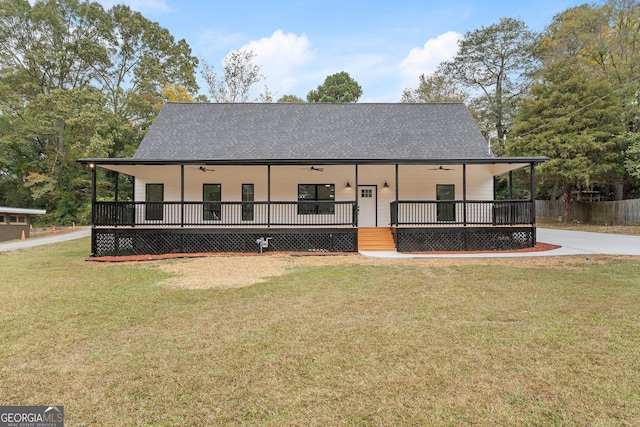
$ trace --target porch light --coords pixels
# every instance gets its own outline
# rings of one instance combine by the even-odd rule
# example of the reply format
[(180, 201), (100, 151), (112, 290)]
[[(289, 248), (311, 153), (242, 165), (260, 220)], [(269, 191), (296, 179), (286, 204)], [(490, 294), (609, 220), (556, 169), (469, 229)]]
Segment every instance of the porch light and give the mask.
[(389, 188), (389, 185), (386, 179), (383, 186), (383, 188)]
[(351, 185), (349, 181), (347, 181), (345, 188), (351, 188)]
[(89, 168), (93, 169), (95, 166), (95, 164), (94, 163), (90, 163), (88, 164)]

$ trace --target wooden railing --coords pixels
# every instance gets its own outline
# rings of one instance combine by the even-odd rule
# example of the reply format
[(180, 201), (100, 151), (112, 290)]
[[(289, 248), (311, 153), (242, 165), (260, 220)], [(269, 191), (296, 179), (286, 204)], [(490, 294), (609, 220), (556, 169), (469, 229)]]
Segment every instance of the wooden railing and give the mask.
[(400, 201), (391, 203), (391, 225), (521, 225), (534, 223), (532, 202), (528, 200), (501, 200), (497, 201)]
[(196, 226), (200, 227), (256, 226), (357, 226), (355, 203), (351, 201), (275, 202), (202, 202), (95, 202), (94, 226)]

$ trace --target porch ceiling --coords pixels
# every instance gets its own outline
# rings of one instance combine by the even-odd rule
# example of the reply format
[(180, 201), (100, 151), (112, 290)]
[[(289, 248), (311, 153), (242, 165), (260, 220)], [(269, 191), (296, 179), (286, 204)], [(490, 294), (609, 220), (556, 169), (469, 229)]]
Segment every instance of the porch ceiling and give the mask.
[(546, 162), (549, 157), (539, 157), (483, 158), (451, 159), (324, 159), (285, 160), (273, 159), (219, 160), (203, 160), (199, 161), (189, 160), (168, 160), (164, 159), (152, 160), (144, 160), (129, 158), (89, 158), (79, 159), (77, 162), (88, 165), (95, 165), (101, 168), (116, 171), (134, 176), (141, 167), (154, 166), (207, 165), (247, 166), (254, 165), (272, 166), (311, 165), (414, 165), (483, 165), (490, 168), (493, 175), (498, 175), (530, 166)]

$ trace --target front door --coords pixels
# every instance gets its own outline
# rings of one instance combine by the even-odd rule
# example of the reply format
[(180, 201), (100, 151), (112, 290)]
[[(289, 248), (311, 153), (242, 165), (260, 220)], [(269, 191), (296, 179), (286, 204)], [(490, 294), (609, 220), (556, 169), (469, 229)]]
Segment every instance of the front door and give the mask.
[(377, 227), (377, 186), (368, 186), (358, 186), (358, 205), (359, 209), (358, 214), (358, 227)]

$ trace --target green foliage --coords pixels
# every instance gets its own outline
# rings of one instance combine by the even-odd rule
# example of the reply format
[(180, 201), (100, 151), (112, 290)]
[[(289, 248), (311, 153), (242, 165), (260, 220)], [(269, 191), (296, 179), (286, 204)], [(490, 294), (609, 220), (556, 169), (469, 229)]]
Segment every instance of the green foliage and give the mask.
[(295, 95), (285, 95), (283, 96), (277, 100), (277, 103), (303, 103), (307, 102), (303, 99)]
[(515, 105), (528, 86), (528, 75), (533, 70), (535, 63), (532, 51), (535, 35), (523, 21), (510, 18), (501, 18), (498, 23), (468, 32), (459, 43), (459, 51), (452, 61), (442, 64), (444, 75), (471, 91), (478, 94), (474, 103), (482, 113), (477, 116), (487, 123), (485, 127), (490, 129), (489, 140), (502, 142), (512, 126), (512, 118), (515, 113)]
[(165, 95), (161, 90), (171, 87), (182, 100), (198, 89), (194, 74), (198, 63), (184, 40), (176, 41), (167, 30), (125, 6), (117, 5), (106, 12), (99, 3), (74, 0), (40, 0), (31, 5), (27, 0), (7, 0), (0, 3), (0, 187), (2, 191), (0, 202), (19, 207), (45, 207), (53, 219), (68, 222), (81, 215), (79, 207), (87, 205), (88, 172), (74, 162), (79, 157), (131, 156), (160, 109)]
[(310, 91), (307, 96), (307, 101), (317, 103), (346, 103), (357, 102), (362, 94), (362, 89), (358, 83), (350, 77), (348, 73), (343, 71), (329, 76), (325, 79), (323, 84), (318, 86), (317, 89)]
[(460, 88), (457, 82), (453, 81), (443, 68), (439, 67), (433, 74), (427, 76), (424, 74), (420, 75), (418, 88), (414, 89), (406, 89), (403, 91), (402, 98), (400, 102), (405, 103), (451, 102), (467, 102), (470, 96)]
[(558, 182), (565, 188), (565, 196), (569, 196), (571, 188), (588, 189), (593, 183), (613, 180), (619, 176), (622, 162), (620, 146), (615, 136), (623, 129), (620, 120), (620, 106), (609, 82), (591, 74), (576, 62), (566, 60), (547, 67), (541, 73), (540, 82), (532, 86), (529, 96), (520, 105), (512, 138), (507, 143), (508, 155), (541, 155), (550, 157), (550, 161), (539, 167), (539, 180), (542, 185)]

